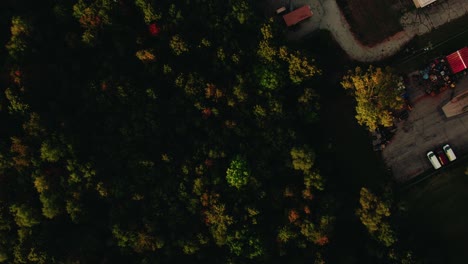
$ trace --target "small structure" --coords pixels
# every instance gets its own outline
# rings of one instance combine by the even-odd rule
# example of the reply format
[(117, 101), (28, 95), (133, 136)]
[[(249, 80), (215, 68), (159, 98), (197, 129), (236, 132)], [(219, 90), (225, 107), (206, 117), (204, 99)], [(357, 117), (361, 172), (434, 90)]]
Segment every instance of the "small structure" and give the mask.
[(446, 57), (451, 69), (453, 74), (455, 74), (464, 70), (468, 68), (468, 47), (465, 47), (451, 54)]
[(443, 106), (442, 109), (444, 113), (447, 118), (462, 114), (468, 111), (468, 91), (466, 91), (462, 93), (453, 98), (453, 99)]
[(312, 13), (310, 9), (310, 6), (306, 5), (303, 6), (294, 10), (289, 13), (284, 15), (283, 18), (287, 26), (289, 27), (298, 23), (312, 16)]
[(284, 7), (279, 8), (276, 10), (276, 14), (280, 14), (286, 11), (286, 7), (282, 6)]
[(417, 8), (422, 8), (435, 2), (437, 0), (413, 0), (414, 3)]

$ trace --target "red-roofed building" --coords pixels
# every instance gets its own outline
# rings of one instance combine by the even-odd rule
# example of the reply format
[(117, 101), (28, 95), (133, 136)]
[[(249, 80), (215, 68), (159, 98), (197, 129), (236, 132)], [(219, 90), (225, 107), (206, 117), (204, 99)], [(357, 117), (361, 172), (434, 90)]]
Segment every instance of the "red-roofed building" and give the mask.
[(453, 74), (455, 74), (464, 70), (468, 68), (468, 47), (465, 47), (451, 54), (446, 57), (451, 69)]
[(312, 13), (309, 6), (305, 5), (292, 11), (282, 16), (285, 22), (288, 27), (296, 24), (312, 16)]

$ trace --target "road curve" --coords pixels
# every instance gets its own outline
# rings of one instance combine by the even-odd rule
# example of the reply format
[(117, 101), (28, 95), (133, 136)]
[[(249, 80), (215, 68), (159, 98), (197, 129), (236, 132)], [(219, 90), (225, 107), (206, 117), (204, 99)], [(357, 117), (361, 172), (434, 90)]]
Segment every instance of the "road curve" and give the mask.
[[(291, 40), (298, 40), (315, 30), (321, 29), (330, 31), (333, 37), (348, 55), (355, 60), (365, 62), (371, 62), (378, 61), (393, 55), (396, 53), (415, 36), (425, 34), (442, 25), (453, 20), (468, 14), (468, 1), (464, 0), (447, 0), (429, 8), (417, 9), (403, 14), (400, 20), (403, 30), (391, 36), (384, 41), (371, 47), (363, 45), (354, 35), (350, 30), (350, 26), (342, 13), (335, 0), (303, 0), (301, 1), (295, 1), (294, 7), (298, 7), (305, 4), (310, 5), (314, 15), (310, 20), (302, 22), (298, 30), (288, 32), (287, 38)], [(271, 7), (276, 8), (282, 4), (273, 1)]]

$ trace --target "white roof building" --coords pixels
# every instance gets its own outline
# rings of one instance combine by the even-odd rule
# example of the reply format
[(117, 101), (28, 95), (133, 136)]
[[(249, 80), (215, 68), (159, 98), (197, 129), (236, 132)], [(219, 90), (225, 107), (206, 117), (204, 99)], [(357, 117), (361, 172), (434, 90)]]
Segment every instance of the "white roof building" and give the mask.
[(421, 8), (426, 6), (436, 1), (437, 0), (413, 0), (414, 3), (417, 8)]

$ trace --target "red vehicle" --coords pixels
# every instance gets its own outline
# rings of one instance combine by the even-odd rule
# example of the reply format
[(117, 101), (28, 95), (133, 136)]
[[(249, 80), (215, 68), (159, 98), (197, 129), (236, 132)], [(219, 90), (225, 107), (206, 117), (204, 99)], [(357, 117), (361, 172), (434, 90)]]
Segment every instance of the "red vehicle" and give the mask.
[(449, 162), (447, 157), (443, 150), (437, 150), (437, 156), (441, 164), (441, 165), (445, 165)]

